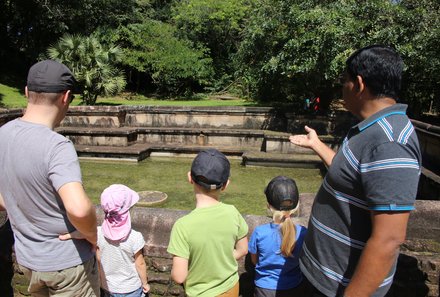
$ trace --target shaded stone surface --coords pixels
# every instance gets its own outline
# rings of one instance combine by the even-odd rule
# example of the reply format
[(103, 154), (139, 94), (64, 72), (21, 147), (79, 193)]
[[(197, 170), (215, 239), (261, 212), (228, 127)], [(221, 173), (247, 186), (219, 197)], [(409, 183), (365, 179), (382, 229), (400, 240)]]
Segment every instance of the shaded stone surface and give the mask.
[(166, 285), (170, 283), (170, 276), (167, 272), (167, 274), (158, 273), (149, 271), (151, 272), (148, 273), (148, 279), (151, 284), (157, 283), (160, 284), (164, 284)]
[(151, 267), (160, 272), (170, 272), (172, 267), (172, 260), (169, 259), (165, 259), (155, 258), (151, 260)]

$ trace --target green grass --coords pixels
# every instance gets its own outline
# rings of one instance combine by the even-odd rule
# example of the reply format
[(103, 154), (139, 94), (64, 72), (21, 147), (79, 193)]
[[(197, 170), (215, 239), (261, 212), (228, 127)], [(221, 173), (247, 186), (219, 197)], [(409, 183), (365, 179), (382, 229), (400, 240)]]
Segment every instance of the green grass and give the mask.
[[(159, 191), (167, 193), (168, 197), (167, 202), (157, 207), (185, 210), (192, 210), (195, 205), (192, 185), (187, 182), (187, 173), (190, 169), (192, 158), (179, 158), (153, 157), (138, 163), (102, 161), (81, 161), (83, 180), (86, 191), (94, 203), (99, 203), (100, 195), (105, 188), (114, 183), (124, 184), (136, 191)], [(316, 193), (323, 180), (318, 169), (279, 168), (271, 167), (243, 167), (238, 159), (231, 159), (231, 184), (221, 196), (221, 201), (235, 205), (242, 214), (266, 215), (266, 201), (263, 192), (265, 187), (272, 178), (279, 175), (285, 175), (291, 177), (297, 182), (300, 193)]]
[(0, 107), (11, 108), (21, 108), (26, 106), (26, 99), (24, 95), (24, 88), (22, 91), (17, 88), (16, 88), (0, 83)]
[[(256, 104), (254, 102), (241, 99), (226, 100), (210, 99), (205, 95), (200, 95), (187, 99), (162, 99), (150, 98), (142, 95), (134, 94), (123, 94), (122, 96), (108, 97), (98, 97), (96, 104), (99, 105), (108, 105), (112, 106), (119, 105), (134, 105), (172, 106), (252, 106)], [(0, 83), (0, 107), (9, 108), (25, 108), (27, 102), (23, 91), (15, 87)], [(81, 98), (77, 95), (71, 104), (71, 106), (77, 106), (81, 104)]]
[[(112, 98), (106, 98), (98, 99), (97, 104), (100, 105), (139, 105), (162, 106), (251, 106), (256, 105), (252, 102), (241, 99), (227, 100), (202, 99), (198, 100), (182, 100), (174, 99), (162, 100), (144, 97), (144, 99), (129, 100), (119, 97)], [(74, 105), (79, 105), (79, 99), (76, 103), (74, 99)]]

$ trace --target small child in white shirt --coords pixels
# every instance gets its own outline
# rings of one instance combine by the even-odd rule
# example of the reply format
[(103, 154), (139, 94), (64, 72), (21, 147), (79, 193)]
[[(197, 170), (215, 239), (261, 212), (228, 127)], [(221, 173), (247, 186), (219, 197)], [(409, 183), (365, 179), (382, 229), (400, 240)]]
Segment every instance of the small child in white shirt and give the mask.
[(98, 227), (97, 257), (100, 264), (101, 296), (108, 297), (140, 297), (147, 293), (150, 289), (147, 279), (146, 264), (143, 255), (143, 249), (145, 242), (141, 233), (136, 231), (131, 228), (131, 220), (129, 210), (135, 203), (139, 201), (139, 196), (137, 193), (126, 186), (118, 184), (114, 184), (104, 190), (101, 196), (101, 206), (105, 214), (105, 218), (103, 222), (102, 226)]

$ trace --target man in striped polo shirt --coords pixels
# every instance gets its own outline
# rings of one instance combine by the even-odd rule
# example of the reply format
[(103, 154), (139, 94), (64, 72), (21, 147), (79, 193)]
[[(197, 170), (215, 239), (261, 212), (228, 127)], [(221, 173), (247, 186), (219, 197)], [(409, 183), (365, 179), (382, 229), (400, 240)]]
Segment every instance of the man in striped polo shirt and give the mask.
[(314, 296), (376, 296), (384, 296), (390, 287), (393, 279), (400, 245), (404, 242), (410, 212), (414, 207), (421, 167), (421, 155), (418, 140), (412, 124), (406, 114), (407, 105), (397, 104), (400, 89), (403, 63), (399, 55), (391, 48), (382, 46), (370, 46), (357, 51), (347, 59), (342, 91), (346, 109), (360, 119), (360, 123), (352, 127), (345, 138), (341, 147), (336, 153), (320, 141), (315, 131), (306, 126), (307, 135), (290, 136), (291, 143), (313, 149), (328, 167), (328, 171), (314, 201), (302, 254), (300, 259), (301, 269), (314, 289)]

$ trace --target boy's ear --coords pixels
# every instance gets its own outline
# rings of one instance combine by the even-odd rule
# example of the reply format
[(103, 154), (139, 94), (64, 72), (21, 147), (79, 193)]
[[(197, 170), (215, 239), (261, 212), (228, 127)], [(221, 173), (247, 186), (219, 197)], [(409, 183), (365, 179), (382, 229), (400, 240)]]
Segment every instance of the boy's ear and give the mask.
[(188, 181), (191, 185), (192, 184), (194, 183), (191, 175), (191, 171), (188, 171), (187, 175)]
[(25, 86), (25, 97), (28, 98), (29, 96), (28, 88), (29, 87)]
[(224, 183), (226, 184), (222, 186), (221, 191), (224, 191), (228, 186), (230, 182), (229, 178), (226, 183)]

